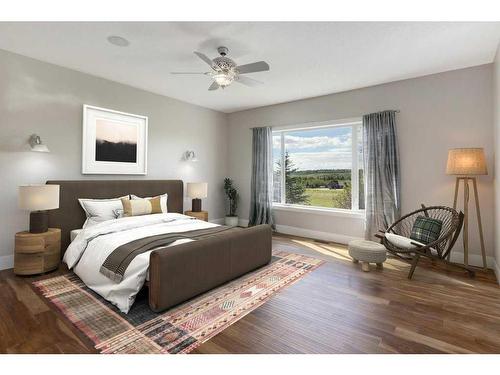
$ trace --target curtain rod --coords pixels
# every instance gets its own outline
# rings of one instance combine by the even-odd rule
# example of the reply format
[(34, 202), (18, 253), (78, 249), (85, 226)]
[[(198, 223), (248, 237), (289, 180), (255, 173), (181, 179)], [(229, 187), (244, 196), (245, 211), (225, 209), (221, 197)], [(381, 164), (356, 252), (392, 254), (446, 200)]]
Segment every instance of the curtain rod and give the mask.
[[(297, 125), (325, 125), (330, 122), (341, 121), (346, 121), (346, 123), (354, 122), (353, 121), (354, 118), (350, 118), (348, 119), (334, 120), (315, 122), (308, 122), (301, 124), (296, 124), (278, 125), (273, 127), (281, 127)], [(400, 113), (401, 112), (398, 108), (397, 110), (387, 110), (376, 112), (374, 113), (377, 113), (387, 111), (391, 111), (396, 113)], [(251, 130), (257, 128), (266, 127), (264, 126), (254, 126), (249, 128), (249, 130)]]

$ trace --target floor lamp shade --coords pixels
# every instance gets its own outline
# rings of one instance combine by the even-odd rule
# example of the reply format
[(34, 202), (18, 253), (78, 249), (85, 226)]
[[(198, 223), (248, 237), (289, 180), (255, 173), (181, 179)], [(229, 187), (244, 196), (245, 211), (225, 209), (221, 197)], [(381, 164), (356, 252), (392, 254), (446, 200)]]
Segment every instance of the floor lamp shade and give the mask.
[(453, 149), (450, 149), (448, 153), (448, 157), (446, 173), (450, 175), (460, 175), (465, 176), (480, 175), (484, 175), (488, 174), (487, 169), (486, 160), (483, 148), (457, 148)]
[(473, 194), (475, 204), (480, 241), (483, 266), (485, 269), (487, 266), (486, 256), (480, 210), (479, 197), (476, 178), (477, 175), (487, 175), (487, 169), (486, 160), (483, 148), (455, 148), (457, 149), (449, 149), (446, 172), (449, 175), (456, 175), (455, 191), (454, 195), (453, 208), (457, 210), (457, 203), (460, 186), (461, 181), (463, 184), (463, 214), (464, 214), (462, 235), (464, 252), (464, 263), (467, 267), (469, 262), (468, 256), (469, 242), (468, 244), (469, 208), (469, 202), (470, 190), (469, 183), (472, 182)]
[(208, 184), (205, 182), (200, 182), (198, 183), (187, 183), (187, 193), (188, 197), (192, 198), (192, 212), (201, 212), (201, 199), (208, 197)]
[(20, 186), (18, 198), (19, 208), (22, 209), (31, 211), (30, 216), (30, 233), (40, 233), (48, 231), (48, 218), (46, 210), (55, 209), (59, 208), (59, 185), (27, 185), (25, 186)]

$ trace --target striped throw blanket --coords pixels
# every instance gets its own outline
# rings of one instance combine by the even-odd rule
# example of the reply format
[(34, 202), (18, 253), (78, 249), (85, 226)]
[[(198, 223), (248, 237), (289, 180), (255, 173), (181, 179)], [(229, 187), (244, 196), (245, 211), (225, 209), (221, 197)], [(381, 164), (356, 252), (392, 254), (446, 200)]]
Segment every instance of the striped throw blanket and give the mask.
[(135, 257), (143, 253), (159, 247), (163, 247), (169, 245), (178, 240), (185, 239), (200, 240), (231, 229), (236, 230), (240, 229), (223, 226), (217, 226), (217, 227), (181, 232), (168, 233), (141, 238), (127, 243), (116, 248), (106, 259), (100, 268), (100, 273), (113, 281), (118, 283), (122, 281), (125, 271)]

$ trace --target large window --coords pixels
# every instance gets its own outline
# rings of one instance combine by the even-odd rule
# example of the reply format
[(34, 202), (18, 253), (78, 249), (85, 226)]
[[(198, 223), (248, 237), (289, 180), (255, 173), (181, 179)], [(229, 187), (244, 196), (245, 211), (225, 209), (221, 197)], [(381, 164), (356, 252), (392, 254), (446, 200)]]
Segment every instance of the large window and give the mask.
[(352, 122), (348, 124), (329, 125), (311, 128), (273, 131), (273, 201), (282, 205), (309, 206), (331, 209), (360, 210), (364, 209), (363, 159), (362, 150), (362, 131), (360, 122)]

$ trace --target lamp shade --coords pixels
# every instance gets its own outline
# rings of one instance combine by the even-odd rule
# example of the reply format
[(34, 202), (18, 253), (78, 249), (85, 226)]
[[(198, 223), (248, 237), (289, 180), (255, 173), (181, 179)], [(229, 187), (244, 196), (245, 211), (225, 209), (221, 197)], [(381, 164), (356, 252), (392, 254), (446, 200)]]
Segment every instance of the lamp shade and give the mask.
[(19, 187), (19, 208), (32, 211), (39, 211), (59, 208), (59, 195), (60, 185), (26, 185)]
[(187, 183), (187, 194), (189, 198), (198, 199), (205, 198), (207, 197), (208, 189), (208, 184), (205, 182), (201, 182), (197, 183)]
[(485, 156), (483, 148), (457, 148), (455, 149), (449, 149), (446, 173), (452, 175), (462, 175), (466, 176), (473, 175), (487, 175), (487, 169)]

